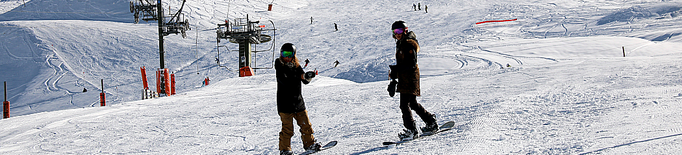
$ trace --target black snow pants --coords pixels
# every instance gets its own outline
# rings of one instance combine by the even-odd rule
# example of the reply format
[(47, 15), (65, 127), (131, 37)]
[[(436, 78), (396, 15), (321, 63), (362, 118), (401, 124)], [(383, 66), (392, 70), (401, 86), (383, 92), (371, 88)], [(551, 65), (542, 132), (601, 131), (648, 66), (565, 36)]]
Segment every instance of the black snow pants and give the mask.
[(405, 128), (411, 130), (417, 130), (415, 122), (414, 118), (413, 120), (412, 112), (410, 111), (414, 110), (416, 113), (424, 122), (429, 123), (435, 123), (435, 119), (433, 115), (424, 109), (421, 104), (417, 103), (416, 98), (416, 96), (408, 93), (400, 93), (400, 108), (403, 115), (402, 116), (404, 123)]

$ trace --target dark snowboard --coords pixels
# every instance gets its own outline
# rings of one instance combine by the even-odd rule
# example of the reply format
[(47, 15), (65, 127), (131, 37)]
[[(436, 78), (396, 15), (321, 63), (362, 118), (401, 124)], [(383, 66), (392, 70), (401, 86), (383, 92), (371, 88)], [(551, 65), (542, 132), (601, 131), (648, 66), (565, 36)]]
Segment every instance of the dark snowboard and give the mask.
[(423, 137), (427, 137), (428, 136), (433, 135), (446, 131), (450, 130), (454, 127), (455, 123), (454, 121), (450, 121), (440, 125), (440, 126), (438, 131), (432, 133), (428, 132), (420, 134), (419, 136), (413, 139), (408, 140), (404, 140), (391, 142), (383, 142), (383, 145), (390, 145), (394, 144), (397, 145), (419, 139)]
[(333, 147), (337, 145), (337, 141), (332, 141), (330, 142), (329, 142), (323, 146), (320, 147), (320, 150), (316, 151), (307, 151), (300, 154), (301, 155), (305, 155), (312, 154), (328, 149)]

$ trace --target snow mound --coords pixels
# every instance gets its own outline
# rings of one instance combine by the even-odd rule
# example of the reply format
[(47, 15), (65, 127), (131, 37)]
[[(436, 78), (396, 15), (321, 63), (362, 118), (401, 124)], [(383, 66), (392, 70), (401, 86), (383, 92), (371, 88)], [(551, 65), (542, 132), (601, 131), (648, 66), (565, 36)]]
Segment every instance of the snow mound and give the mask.
[(650, 7), (644, 6), (635, 6), (618, 11), (601, 18), (597, 21), (597, 25), (602, 25), (614, 22), (629, 22), (636, 19), (654, 18), (677, 17), (681, 15), (680, 9), (682, 8), (682, 5), (675, 3), (666, 4), (651, 6)]
[(103, 21), (108, 21), (129, 23), (133, 22), (132, 16), (129, 10), (129, 0), (31, 0), (20, 6), (18, 6), (0, 15), (0, 21), (27, 20), (80, 20)]

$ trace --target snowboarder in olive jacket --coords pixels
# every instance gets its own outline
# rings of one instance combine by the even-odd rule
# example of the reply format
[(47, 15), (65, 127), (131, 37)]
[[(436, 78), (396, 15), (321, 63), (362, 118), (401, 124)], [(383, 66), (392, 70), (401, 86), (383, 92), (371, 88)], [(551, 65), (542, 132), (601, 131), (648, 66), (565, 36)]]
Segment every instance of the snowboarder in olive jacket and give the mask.
[(307, 84), (315, 77), (315, 73), (311, 71), (307, 72), (304, 72), (296, 56), (296, 49), (294, 45), (290, 43), (285, 43), (281, 48), (281, 54), (279, 58), (275, 60), (275, 64), (277, 83), (277, 107), (282, 123), (282, 128), (279, 134), (279, 146), (280, 154), (292, 154), (290, 145), (292, 136), (294, 135), (294, 131), (293, 120), (295, 119), (300, 128), (301, 136), (305, 150), (319, 150), (320, 144), (315, 141), (313, 134), (314, 132), (312, 128), (301, 92), (301, 82)]
[(389, 73), (389, 77), (393, 79), (398, 78), (397, 92), (400, 92), (400, 108), (403, 115), (403, 119), (405, 128), (404, 133), (399, 134), (400, 139), (411, 139), (417, 137), (418, 133), (414, 119), (413, 119), (411, 110), (414, 110), (426, 124), (426, 127), (422, 128), (422, 132), (432, 132), (437, 130), (438, 126), (434, 115), (425, 110), (416, 100), (416, 96), (420, 96), (420, 74), (417, 62), (417, 54), (420, 48), (414, 32), (409, 31), (404, 21), (397, 21), (393, 23), (392, 28), (394, 33), (393, 38), (396, 39), (396, 64)]

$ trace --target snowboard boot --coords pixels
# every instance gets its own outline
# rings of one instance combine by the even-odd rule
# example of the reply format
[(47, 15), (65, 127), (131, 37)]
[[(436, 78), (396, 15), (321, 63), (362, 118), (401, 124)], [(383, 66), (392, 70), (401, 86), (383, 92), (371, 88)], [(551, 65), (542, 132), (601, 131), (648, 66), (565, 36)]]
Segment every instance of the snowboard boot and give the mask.
[(403, 128), (404, 132), (399, 134), (399, 138), (402, 140), (411, 140), (418, 137), (418, 131), (415, 129), (416, 130), (404, 129)]
[(309, 152), (313, 152), (320, 151), (321, 145), (320, 143), (316, 142), (314, 144), (306, 148), (306, 151)]
[(432, 115), (431, 117), (433, 121), (429, 122), (426, 123), (426, 126), (421, 128), (422, 132), (425, 133), (434, 133), (438, 131), (439, 129), (435, 116), (436, 115)]
[(435, 123), (427, 123), (426, 126), (421, 128), (422, 132), (425, 133), (434, 133), (438, 131), (439, 130), (438, 125), (438, 124), (434, 122)]
[(280, 153), (280, 155), (293, 155), (293, 152), (289, 150), (281, 150)]

